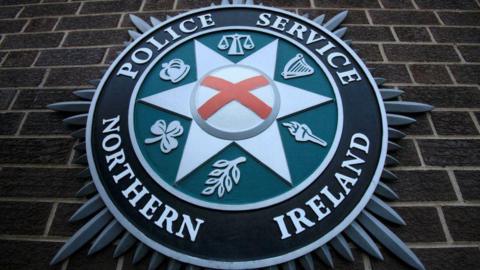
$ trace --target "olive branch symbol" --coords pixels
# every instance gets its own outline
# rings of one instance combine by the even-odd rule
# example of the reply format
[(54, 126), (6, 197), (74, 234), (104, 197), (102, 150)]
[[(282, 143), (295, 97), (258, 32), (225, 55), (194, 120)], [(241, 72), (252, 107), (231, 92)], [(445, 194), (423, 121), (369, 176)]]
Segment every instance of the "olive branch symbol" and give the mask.
[(229, 193), (232, 189), (234, 184), (238, 184), (241, 176), (240, 169), (238, 168), (238, 164), (245, 162), (246, 158), (242, 156), (230, 161), (226, 160), (219, 160), (214, 163), (212, 167), (216, 168), (209, 173), (210, 179), (206, 180), (205, 185), (210, 185), (202, 191), (203, 195), (209, 196), (217, 192), (217, 195), (220, 199), (224, 196), (225, 192)]

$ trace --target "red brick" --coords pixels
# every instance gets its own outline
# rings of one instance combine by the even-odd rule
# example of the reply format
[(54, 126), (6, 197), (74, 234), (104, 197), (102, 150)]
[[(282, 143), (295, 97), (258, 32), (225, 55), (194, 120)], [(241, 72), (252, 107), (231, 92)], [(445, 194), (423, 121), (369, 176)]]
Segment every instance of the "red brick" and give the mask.
[(61, 265), (50, 266), (49, 263), (53, 255), (62, 245), (62, 243), (52, 242), (31, 241), (9, 240), (0, 240), (0, 252), (3, 256), (0, 256), (0, 267), (4, 270), (21, 270), (44, 269), (48, 269), (57, 270), (61, 269)]
[(26, 6), (24, 10), (21, 12), (20, 17), (30, 17), (45, 16), (66, 15), (75, 14), (80, 4), (76, 3), (63, 3), (59, 4), (46, 4)]
[(478, 135), (478, 131), (475, 126), (470, 115), (466, 112), (432, 112), (432, 120), (436, 130), (438, 134), (443, 135)]
[(0, 113), (0, 124), (1, 122), (0, 129), (0, 135), (10, 135), (15, 134), (18, 129), (20, 123), (23, 118), (24, 114), (22, 113)]
[(480, 224), (480, 207), (460, 207), (453, 206), (449, 207), (443, 207), (443, 209), (447, 225), (452, 236), (455, 241), (480, 241), (480, 236), (479, 232)]
[(52, 206), (50, 203), (10, 202), (0, 202), (0, 215), (2, 218), (2, 222), (0, 222), (0, 231), (4, 234), (13, 234), (36, 235), (42, 235)]
[(11, 87), (32, 86), (36, 86), (40, 84), (44, 76), (45, 71), (44, 69), (30, 68), (25, 69), (3, 69), (0, 73), (0, 87)]
[(130, 39), (126, 30), (99, 30), (95, 31), (83, 31), (73, 32), (69, 32), (64, 43), (64, 47), (79, 46), (86, 46), (105, 45), (109, 45), (122, 44)]
[(479, 7), (475, 0), (440, 0), (442, 1), (434, 0), (415, 0), (415, 1), (419, 7), (419, 8), (424, 9), (478, 9)]
[(438, 12), (438, 14), (442, 21), (447, 25), (460, 25), (475, 26), (479, 26), (480, 24), (480, 12), (466, 12), (454, 11), (456, 12), (448, 11), (450, 12), (445, 11), (443, 12)]
[(400, 41), (411, 42), (431, 42), (431, 39), (426, 28), (424, 27), (395, 27), (394, 30), (398, 37)]
[(51, 31), (57, 22), (58, 18), (39, 18), (37, 19), (32, 19), (27, 26), (27, 27), (24, 32), (42, 32)]
[(412, 74), (414, 79), (417, 83), (432, 84), (448, 84), (452, 83), (452, 81), (445, 66), (441, 65), (411, 65), (410, 70)]
[(399, 180), (388, 184), (399, 196), (401, 201), (429, 202), (436, 201), (456, 201), (457, 199), (448, 175), (446, 171), (438, 170), (433, 171), (429, 170), (392, 170), (398, 176)]
[(4, 68), (5, 67), (24, 67), (31, 66), (37, 57), (38, 51), (14, 51), (9, 53), (6, 59), (3, 63)]
[(10, 35), (5, 38), (0, 45), (0, 49), (11, 49), (32, 48), (44, 48), (55, 47), (59, 45), (63, 37), (64, 33), (36, 33), (34, 34), (26, 34)]
[(404, 10), (398, 11), (394, 10), (372, 10), (369, 11), (374, 24), (390, 24), (413, 25), (433, 25), (440, 24), (434, 13), (429, 11), (418, 11)]
[(456, 52), (452, 46), (444, 45), (421, 45), (399, 44), (385, 44), (384, 48), (387, 58), (391, 61), (402, 61), (431, 62), (458, 62), (459, 60), (458, 56)]
[(423, 140), (418, 140), (418, 142), (421, 152), (426, 165), (437, 166), (480, 166), (480, 140), (469, 140), (465, 139), (447, 140), (443, 139), (431, 140)]
[(468, 170), (462, 170), (460, 171), (454, 171), (455, 176), (464, 200), (469, 201), (476, 201), (480, 200), (480, 171)]
[(124, 0), (120, 1), (102, 1), (88, 2), (84, 4), (80, 12), (80, 13), (85, 14), (99, 13), (122, 12), (126, 12), (137, 11), (141, 5), (141, 1), (131, 0)]

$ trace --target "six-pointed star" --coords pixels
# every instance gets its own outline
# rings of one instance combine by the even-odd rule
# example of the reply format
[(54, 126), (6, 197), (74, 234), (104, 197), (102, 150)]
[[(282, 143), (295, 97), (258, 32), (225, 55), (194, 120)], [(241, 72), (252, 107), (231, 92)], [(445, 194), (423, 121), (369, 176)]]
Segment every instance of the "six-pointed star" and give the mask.
[[(276, 120), (262, 132), (253, 137), (236, 141), (220, 139), (205, 132), (196, 122), (192, 120), (188, 136), (181, 160), (176, 178), (176, 183), (230, 144), (235, 143), (277, 174), (283, 178), (290, 185), (292, 181), (279, 130), (279, 126)], [(280, 108), (276, 119), (331, 101), (331, 98), (300, 89), (274, 80), (280, 96)], [(139, 101), (157, 108), (173, 112), (192, 119), (190, 100), (196, 82), (187, 84), (146, 97)], [(254, 67), (264, 73), (273, 80), (276, 65), (278, 41), (277, 39), (237, 63), (241, 65)], [(230, 66), (236, 64), (221, 55), (195, 40), (195, 54), (197, 74), (197, 80), (213, 70), (225, 66)]]

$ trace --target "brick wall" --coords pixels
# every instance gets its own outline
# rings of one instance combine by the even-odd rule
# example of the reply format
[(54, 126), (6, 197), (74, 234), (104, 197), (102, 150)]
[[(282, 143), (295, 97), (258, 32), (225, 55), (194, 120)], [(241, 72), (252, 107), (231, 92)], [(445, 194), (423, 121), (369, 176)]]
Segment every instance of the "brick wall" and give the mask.
[[(299, 0), (263, 0), (265, 4), (283, 7), (301, 14), (307, 13), (314, 16), (324, 12), (330, 15), (347, 8), (350, 12), (346, 22), (349, 27), (347, 38), (354, 40), (354, 46), (370, 66), (377, 68), (375, 75), (386, 77), (390, 85), (405, 90), (405, 99), (429, 103), (436, 107), (432, 113), (419, 117), (418, 122), (405, 130), (411, 135), (399, 143), (404, 147), (396, 156), (403, 164), (394, 170), (402, 179), (392, 186), (402, 199), (393, 204), (409, 225), (393, 229), (412, 247), (429, 269), (478, 269), (480, 261), (480, 2), (475, 0)], [(80, 226), (66, 223), (69, 217), (85, 199), (75, 197), (75, 193), (84, 183), (74, 177), (82, 168), (73, 164), (75, 142), (68, 134), (74, 129), (62, 126), (62, 115), (45, 109), (49, 103), (74, 99), (71, 90), (87, 88), (89, 80), (98, 78), (101, 71), (112, 61), (123, 42), (128, 39), (127, 30), (131, 27), (126, 14), (133, 13), (141, 16), (154, 15), (161, 19), (188, 9), (207, 5), (212, 1), (176, 0), (114, 1), (0, 0), (0, 269), (132, 269), (128, 258), (112, 259), (112, 248), (86, 259), (86, 248), (61, 266), (48, 268), (47, 264), (60, 246)], [(353, 264), (336, 259), (338, 269), (406, 269), (405, 265), (385, 252), (385, 262), (376, 261), (356, 252), (357, 261)]]

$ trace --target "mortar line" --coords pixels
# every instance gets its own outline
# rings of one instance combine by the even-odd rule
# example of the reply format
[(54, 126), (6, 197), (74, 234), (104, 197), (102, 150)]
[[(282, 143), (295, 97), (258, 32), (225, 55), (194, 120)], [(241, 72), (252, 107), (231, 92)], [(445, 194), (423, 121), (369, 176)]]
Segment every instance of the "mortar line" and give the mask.
[(446, 239), (448, 244), (449, 242), (451, 245), (454, 241), (448, 228), (444, 214), (441, 207), (439, 206), (436, 207), (436, 208), (438, 216), (439, 216), (441, 226), (444, 233)]
[[(73, 84), (71, 85), (54, 85), (46, 87), (44, 86), (23, 86), (15, 87), (15, 90), (68, 90), (91, 89), (95, 87), (91, 84)], [(480, 91), (479, 85), (475, 84), (466, 84), (464, 83), (455, 85), (449, 84), (439, 84), (431, 85), (433, 84), (396, 83), (389, 83), (388, 86), (395, 87), (428, 87), (437, 88), (435, 87), (444, 88), (450, 88), (454, 87), (458, 88), (463, 87), (475, 88), (476, 90)], [(476, 107), (436, 107), (433, 111), (480, 111), (480, 108)], [(106, 64), (94, 66), (83, 66), (85, 68), (106, 68), (110, 65)], [(82, 66), (54, 66), (58, 69), (63, 68), (77, 68)], [(12, 90), (12, 87), (4, 86), (5, 87), (0, 86), (0, 90)], [(383, 62), (367, 62), (367, 65), (381, 63)], [(46, 69), (51, 67), (36, 67), (36, 69)]]
[(466, 242), (460, 243), (456, 242), (452, 243), (441, 242), (421, 243), (407, 243), (407, 245), (411, 248), (421, 249), (440, 248), (464, 248), (477, 247), (480, 243), (480, 242), (476, 241), (471, 241), (473, 242)]
[(123, 27), (121, 27), (123, 22), (123, 18), (127, 15), (125, 14), (121, 14), (119, 18), (118, 22), (115, 29), (120, 29)]
[(452, 81), (454, 85), (458, 85), (458, 83), (451, 70), (449, 66), (447, 65), (445, 65), (445, 69), (446, 68), (448, 75), (449, 73), (450, 78)]
[(64, 16), (62, 16), (58, 18), (54, 26), (51, 31), (52, 32), (56, 32), (57, 29), (59, 24), (60, 24), (60, 22), (63, 17)]
[(62, 263), (61, 270), (67, 270), (68, 264), (69, 263), (69, 259), (67, 259)]
[(458, 55), (461, 60), (462, 65), (463, 64), (467, 63), (460, 51), (457, 46), (458, 45), (454, 45), (453, 47), (455, 51), (456, 51)]
[(0, 167), (22, 168), (35, 168), (54, 169), (85, 169), (86, 167), (82, 165), (73, 164), (71, 165), (64, 164), (60, 165), (44, 164), (24, 164), (6, 163), (2, 163), (1, 165), (0, 163)]
[[(0, 135), (0, 139), (19, 139), (17, 138), (24, 139), (70, 139), (73, 138), (69, 135), (39, 135), (41, 134), (35, 135), (21, 135), (21, 134), (17, 132), (16, 134), (12, 135)], [(30, 112), (25, 112), (23, 113), (27, 114)], [(22, 126), (23, 124), (23, 122), (25, 121), (21, 121)], [(12, 112), (16, 112), (18, 111), (14, 111)], [(5, 111), (8, 112), (10, 111)]]
[(124, 256), (121, 256), (117, 261), (116, 270), (122, 270), (124, 265)]
[(390, 31), (391, 31), (393, 36), (395, 40), (396, 41), (400, 42), (400, 40), (396, 32), (396, 31), (393, 26), (390, 26)]
[(42, 87), (43, 88), (50, 74), (50, 72), (51, 68), (47, 68), (43, 78), (41, 82), (38, 86), (38, 87)]
[[(76, 14), (77, 12), (82, 10), (84, 2), (79, 2), (83, 5), (80, 5), (78, 11), (74, 14), (65, 14), (60, 16), (65, 17), (87, 16), (110, 15), (116, 15), (123, 14), (126, 12), (119, 11), (96, 13), (82, 13)], [(15, 18), (6, 18), (0, 19), (0, 21), (6, 20), (17, 19), (26, 19), (49, 18), (58, 18), (59, 15), (45, 15), (26, 17), (16, 17), (24, 10), (22, 9)], [(369, 11), (391, 11), (398, 12), (400, 9), (392, 8), (368, 8)], [(454, 9), (444, 9), (440, 10), (436, 9), (423, 9), (420, 11), (428, 11), (433, 12), (437, 11), (446, 12), (457, 12), (460, 10)], [(316, 7), (312, 9), (331, 11), (339, 11), (343, 8), (332, 8)], [(471, 25), (473, 26), (465, 25), (467, 26), (461, 25), (458, 26), (454, 25), (444, 25), (447, 27), (469, 27), (478, 28), (479, 26)], [(364, 8), (353, 8), (347, 8), (352, 11), (368, 11)], [(439, 24), (422, 24), (422, 26), (442, 26), (439, 21)], [(469, 13), (473, 13), (478, 11), (472, 10), (463, 10), (460, 12)], [(192, 9), (182, 8), (184, 9), (176, 9), (179, 11), (188, 11)], [(153, 11), (143, 11), (143, 13), (156, 13), (152, 10)], [(158, 10), (161, 11), (175, 11), (172, 9), (167, 9), (165, 10)], [(141, 11), (128, 11), (134, 13), (142, 13)], [(311, 7), (298, 7), (304, 9), (313, 8)], [(408, 9), (409, 11), (418, 12), (418, 10)], [(382, 24), (380, 23), (375, 25), (383, 26), (388, 24)], [(405, 26), (415, 26), (417, 25), (405, 24)], [(20, 6), (18, 5), (10, 5), (9, 7)], [(288, 7), (284, 6), (278, 8), (290, 8)], [(24, 7), (24, 5), (21, 5), (23, 9)], [(90, 3), (94, 3), (91, 0)], [(36, 4), (30, 4), (31, 6)], [(403, 25), (401, 24), (395, 24), (398, 25)]]
[(106, 64), (111, 48), (107, 48), (109, 49), (106, 49), (104, 54), (100, 63), (106, 65), (108, 64)]
[[(17, 48), (19, 49), (12, 48), (4, 49), (0, 49), (0, 51), (5, 52), (25, 51), (35, 51), (39, 50), (46, 51), (53, 51), (58, 49), (58, 47), (49, 47), (47, 48)], [(105, 48), (107, 49), (112, 47), (110, 46), (121, 46), (118, 44), (100, 44), (102, 45), (86, 46), (72, 46), (64, 47), (62, 48), (71, 49), (88, 49), (101, 48)], [(61, 32), (56, 32), (59, 33)]]
[(36, 55), (34, 60), (30, 66), (28, 67), (33, 68), (34, 68), (36, 63), (40, 57), (41, 51), (42, 50), (39, 50)]
[(142, 0), (141, 4), (138, 10), (138, 12), (143, 12), (144, 11), (144, 7), (146, 3), (146, 0)]
[(478, 135), (473, 135), (468, 136), (462, 135), (437, 135), (439, 136), (431, 135), (408, 135), (404, 138), (407, 139), (420, 139), (439, 140), (453, 140), (451, 139), (458, 140), (475, 140), (480, 139), (480, 136)]
[(462, 171), (467, 170), (480, 170), (480, 166), (444, 166), (446, 167), (438, 166), (427, 166), (423, 167), (411, 166), (399, 166), (391, 168), (392, 171), (396, 171), (415, 170), (440, 170), (445, 171), (449, 169)]
[(382, 61), (379, 63), (389, 63), (389, 61), (384, 50), (383, 44), (378, 44), (379, 50), (382, 57)]
[(87, 201), (86, 199), (78, 198), (45, 198), (25, 197), (0, 197), (0, 202), (36, 202), (57, 203), (62, 203), (79, 204), (83, 203)]
[(76, 16), (82, 15), (80, 13), (83, 8), (84, 4), (83, 0), (78, 7), (75, 13), (75, 17)]
[(416, 139), (414, 137), (413, 139), (414, 147), (415, 147), (417, 154), (421, 163), (421, 166), (424, 167), (426, 165), (424, 161), (423, 155), (421, 153), (420, 148)]
[(66, 39), (70, 32), (62, 32), (64, 33), (61, 40), (56, 48), (63, 48), (64, 43)]
[(445, 24), (435, 9), (433, 12), (433, 13), (437, 19), (440, 23), (440, 25), (444, 26)]
[(413, 84), (417, 84), (417, 83), (410, 68), (410, 64), (406, 64), (405, 66), (408, 74)]
[(68, 239), (68, 237), (50, 237), (46, 238), (42, 236), (24, 235), (9, 235), (1, 234), (0, 236), (0, 240), (13, 240), (22, 241), (41, 242), (66, 242)]
[(480, 125), (478, 120), (474, 113), (472, 111), (468, 111), (469, 114), (472, 119), (472, 120), (474, 124), (477, 129), (477, 130), (480, 134)]
[(24, 5), (22, 5), (20, 10), (19, 10), (14, 18), (14, 19), (18, 19), (21, 17), (19, 17), (21, 13), (23, 13), (24, 10), (26, 6)]
[[(6, 54), (0, 58), (0, 66), (1, 68), (4, 62), (5, 62), (7, 58), (10, 53), (9, 51), (4, 53)], [(3, 40), (3, 36), (0, 36), (0, 45), (2, 41)]]
[(370, 15), (369, 10), (364, 10), (365, 13), (367, 18), (368, 24), (369, 25), (374, 25), (373, 22), (373, 21)]
[(431, 112), (427, 112), (429, 113), (426, 113), (426, 116), (429, 123), (432, 129), (433, 134), (435, 137), (439, 137), (438, 133), (434, 124), (432, 117)]
[(72, 147), (69, 158), (67, 162), (68, 165), (72, 165), (73, 163), (74, 158), (76, 153), (76, 150), (74, 148), (77, 143), (73, 146)]
[(369, 256), (365, 255), (367, 254), (362, 253), (363, 265), (365, 270), (372, 270), (372, 267), (371, 262)]
[(20, 32), (16, 32), (19, 33), (25, 33), (25, 31), (29, 24), (31, 23), (32, 19), (27, 19), (26, 22), (22, 28)]
[[(471, 45), (479, 45), (480, 43), (480, 42), (475, 43), (463, 42), (441, 42), (437, 43), (434, 38), (435, 44), (431, 41), (420, 41), (416, 42), (408, 41), (399, 41), (399, 42), (388, 40), (355, 40), (354, 39), (353, 44), (361, 43), (376, 44), (409, 45), (420, 45), (439, 46), (443, 46), (464, 45), (466, 46)], [(374, 27), (407, 27), (409, 26), (401, 25), (375, 25)], [(357, 25), (345, 24), (345, 26), (356, 26), (367, 27), (371, 27), (373, 26), (367, 24), (363, 25)], [(426, 25), (421, 27), (428, 29)], [(448, 27), (441, 27), (444, 28), (450, 28)], [(462, 28), (462, 27), (454, 27), (457, 28)], [(480, 28), (480, 27), (474, 27), (476, 28)], [(468, 27), (464, 27), (463, 28), (467, 28)]]
[(451, 184), (457, 197), (457, 198), (460, 202), (464, 202), (463, 196), (462, 194), (456, 178), (454, 173), (453, 170), (449, 169), (448, 171), (447, 169), (447, 173), (449, 177)]
[[(435, 84), (435, 85), (423, 83), (415, 83), (417, 84), (411, 83), (395, 83), (396, 86), (412, 87), (411, 86), (416, 87), (420, 86), (421, 87), (445, 87), (451, 87), (454, 85), (450, 84)], [(476, 84), (458, 84), (454, 86), (465, 87), (472, 87), (476, 88), (480, 87)], [(444, 108), (448, 108), (450, 107), (446, 107)], [(453, 107), (452, 109), (454, 109)], [(367, 64), (368, 66), (368, 63)]]
[(19, 96), (20, 92), (21, 91), (17, 90), (16, 89), (15, 94), (11, 101), (10, 102), (9, 107), (8, 105), (7, 111), (13, 110), (12, 109), (16, 101), (18, 96)]
[[(374, 45), (407, 45), (430, 46), (450, 46), (452, 47), (456, 45), (467, 46), (476, 46), (480, 45), (480, 43), (446, 43), (418, 42), (413, 43), (404, 41), (358, 41), (353, 41), (353, 45), (361, 44)], [(109, 48), (112, 46), (122, 46), (122, 43), (107, 43), (109, 44), (85, 45), (80, 45), (64, 47), (62, 48), (75, 49), (102, 48)], [(55, 50), (58, 46), (56, 47), (49, 47), (41, 48), (43, 47), (27, 48), (0, 48), (0, 52), (24, 51), (51, 50)], [(51, 34), (62, 33), (68, 34), (75, 32), (80, 32), (85, 30), (76, 30), (74, 31), (48, 32), (42, 33), (38, 32), (32, 33), (24, 33), (19, 35)], [(89, 31), (91, 32), (100, 32), (104, 30), (111, 31), (120, 31), (125, 30), (125, 31), (133, 29), (131, 26), (127, 28), (123, 28), (97, 29)], [(439, 64), (460, 64), (462, 61), (435, 61), (430, 63)], [(389, 61), (395, 63), (407, 63), (424, 64), (427, 62), (421, 61)], [(479, 62), (466, 62), (465, 65), (478, 65)], [(382, 63), (381, 61), (368, 61), (375, 63), (375, 62)], [(4, 34), (5, 37), (10, 34)]]
[(47, 237), (49, 233), (52, 225), (53, 223), (54, 218), (58, 207), (58, 202), (54, 202), (56, 203), (53, 203), (52, 208), (50, 212), (49, 217), (48, 217), (44, 232), (43, 236)]
[(20, 123), (17, 128), (17, 130), (14, 136), (15, 137), (19, 137), (24, 124), (26, 121), (27, 117), (29, 113), (27, 112), (25, 113), (23, 113), (23, 117), (21, 121), (20, 122)]
[(461, 202), (460, 202), (456, 200), (454, 201), (421, 201), (399, 202), (389, 202), (390, 207), (391, 206), (398, 207), (428, 207), (447, 206), (463, 206), (476, 207), (480, 207), (480, 200), (475, 201)]
[(385, 9), (385, 8), (381, 0), (377, 0), (378, 3), (381, 9)]
[[(104, 67), (108, 67), (108, 65), (100, 63), (99, 64), (79, 65), (45, 65), (39, 66), (19, 67), (4, 67), (0, 68), (0, 70), (20, 70), (39, 69), (55, 69), (76, 68), (93, 68)], [(66, 48), (56, 48), (56, 50), (61, 50)], [(98, 48), (101, 49), (106, 49), (104, 48)]]
[[(10, 111), (19, 112), (52, 112), (52, 110), (48, 109), (13, 109), (11, 110), (7, 109), (5, 110), (0, 110), (0, 112), (12, 112)], [(20, 91), (22, 91), (21, 89)]]
[(418, 10), (420, 9), (416, 2), (414, 0), (410, 0), (412, 3), (415, 9)]
[[(125, 29), (123, 28), (122, 27), (122, 26), (125, 20), (129, 20), (127, 18), (127, 14), (121, 14), (117, 27), (115, 28), (116, 30), (121, 29)], [(128, 27), (130, 28), (126, 28), (127, 34), (128, 32), (128, 30), (132, 29), (132, 27)], [(128, 37), (128, 38), (129, 39), (124, 41), (129, 41), (130, 39), (130, 34)], [(134, 30), (134, 25), (133, 28)]]

